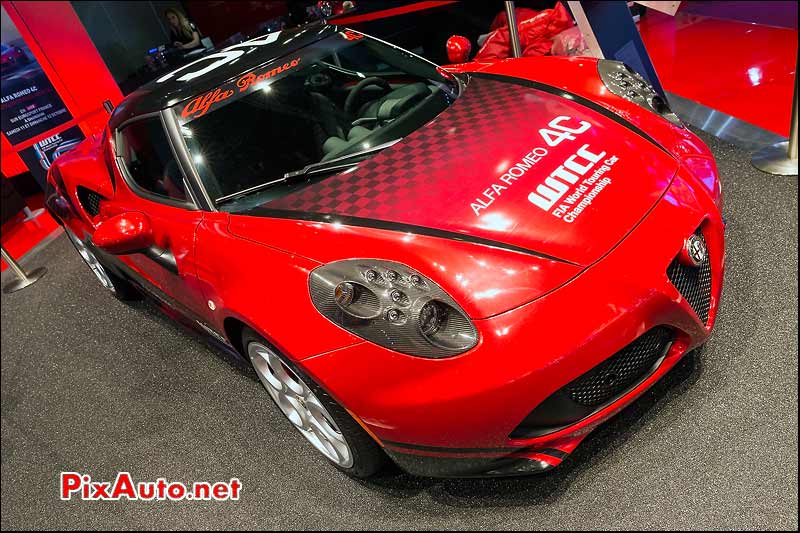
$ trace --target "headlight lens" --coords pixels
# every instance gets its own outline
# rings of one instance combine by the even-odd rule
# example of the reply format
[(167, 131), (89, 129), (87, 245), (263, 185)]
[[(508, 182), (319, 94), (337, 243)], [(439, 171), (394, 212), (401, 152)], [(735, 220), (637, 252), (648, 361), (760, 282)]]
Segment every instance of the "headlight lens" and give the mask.
[(420, 312), (419, 321), (420, 330), (426, 338), (430, 338), (438, 332), (444, 320), (446, 313), (439, 304), (438, 302), (432, 301), (428, 301), (422, 308)]
[(631, 101), (657, 114), (672, 123), (680, 127), (684, 127), (681, 121), (669, 107), (668, 103), (654, 89), (644, 78), (624, 63), (617, 61), (601, 59), (598, 63), (598, 72), (605, 85), (612, 93)]
[(376, 295), (368, 288), (361, 284), (344, 281), (335, 287), (333, 296), (339, 308), (348, 314), (358, 318), (367, 319), (374, 318), (380, 314), (380, 303)]
[(363, 338), (390, 349), (411, 355), (434, 358), (450, 357), (464, 352), (477, 345), (478, 333), (472, 322), (449, 295), (434, 283), (407, 266), (391, 261), (354, 259), (340, 261), (319, 267), (311, 272), (309, 280), (310, 295), (315, 307), (326, 317), (338, 325)]

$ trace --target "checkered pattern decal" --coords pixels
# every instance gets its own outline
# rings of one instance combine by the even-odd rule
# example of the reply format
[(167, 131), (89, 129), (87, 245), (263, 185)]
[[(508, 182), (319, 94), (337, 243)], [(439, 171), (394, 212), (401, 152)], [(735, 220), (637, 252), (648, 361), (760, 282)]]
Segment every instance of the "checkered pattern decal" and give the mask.
[[(453, 105), (428, 124), (414, 132), (398, 143), (359, 165), (356, 171), (328, 178), (268, 204), (269, 208), (369, 218), (395, 222), (428, 219), (431, 210), (447, 205), (451, 192), (477, 171), (473, 164), (476, 158), (497, 160), (505, 152), (516, 159), (521, 155), (518, 148), (509, 149), (509, 140), (520, 140), (520, 128), (530, 121), (530, 104), (545, 103), (542, 93), (520, 86), (489, 80), (473, 78), (464, 92)], [(474, 219), (468, 203), (457, 207)], [(482, 178), (492, 179), (494, 172), (481, 169)], [(522, 139), (522, 146), (529, 146), (529, 141)]]
[[(658, 200), (667, 188), (678, 167), (674, 158), (619, 118), (588, 102), (516, 83), (474, 76), (463, 94), (437, 118), (350, 172), (323, 179), (264, 206), (263, 216), (285, 216), (316, 220), (369, 221), (376, 227), (407, 225), (429, 231), (455, 234), (541, 253), (583, 265), (597, 260), (624, 236)], [(582, 148), (602, 159), (605, 169), (594, 178), (607, 180), (591, 200), (569, 222), (528, 201), (531, 192)], [(542, 133), (556, 117), (565, 117), (572, 128), (585, 121), (590, 127), (578, 134), (554, 141)], [(516, 169), (516, 181), (501, 181), (513, 165)], [(589, 184), (584, 184), (584, 189), (570, 194), (589, 198)], [(524, 169), (520, 169), (526, 154), (536, 155)], [(599, 164), (586, 170), (600, 173)]]

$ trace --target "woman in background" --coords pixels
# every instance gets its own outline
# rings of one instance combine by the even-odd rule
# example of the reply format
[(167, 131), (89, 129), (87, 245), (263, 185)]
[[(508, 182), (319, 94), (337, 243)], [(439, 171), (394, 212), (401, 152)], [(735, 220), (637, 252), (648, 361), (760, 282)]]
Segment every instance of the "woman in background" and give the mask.
[(201, 47), (201, 38), (200, 33), (196, 26), (180, 11), (174, 8), (167, 8), (164, 13), (170, 28), (170, 40), (175, 48), (185, 51), (190, 51)]

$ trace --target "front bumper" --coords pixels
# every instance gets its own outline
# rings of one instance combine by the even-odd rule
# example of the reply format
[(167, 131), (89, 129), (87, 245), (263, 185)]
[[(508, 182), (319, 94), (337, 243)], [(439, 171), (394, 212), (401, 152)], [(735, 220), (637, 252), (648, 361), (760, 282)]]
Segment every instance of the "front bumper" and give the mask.
[[(544, 471), (559, 464), (595, 427), (624, 408), (655, 383), (687, 353), (707, 340), (715, 322), (723, 279), (725, 253), (722, 217), (711, 195), (691, 178), (682, 178), (680, 171), (665, 194), (636, 228), (611, 252), (558, 290), (525, 305), (476, 323), (482, 339), (472, 351), (449, 359), (433, 360), (410, 357), (368, 343), (364, 343), (304, 360), (304, 368), (354, 414), (400, 466), (414, 474), (438, 476), (505, 475)], [(530, 413), (555, 392), (593, 369), (651, 329), (666, 325), (674, 334), (671, 345), (650, 374), (609, 403), (573, 423), (544, 434), (529, 433), (521, 438), (517, 429)], [(711, 272), (710, 307), (705, 325), (667, 276), (668, 267), (683, 246), (683, 240), (701, 227), (708, 247)]]

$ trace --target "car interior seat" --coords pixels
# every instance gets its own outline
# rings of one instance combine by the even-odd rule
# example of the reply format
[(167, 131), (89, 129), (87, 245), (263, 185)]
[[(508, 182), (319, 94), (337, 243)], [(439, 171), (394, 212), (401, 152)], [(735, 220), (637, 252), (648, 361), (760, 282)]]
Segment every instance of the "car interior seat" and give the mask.
[(322, 145), (324, 155), (322, 161), (330, 160), (347, 151), (367, 136), (372, 133), (375, 126), (391, 121), (401, 115), (432, 94), (433, 90), (420, 81), (397, 88), (377, 99), (362, 105), (353, 121), (354, 125), (344, 134), (331, 135)]

